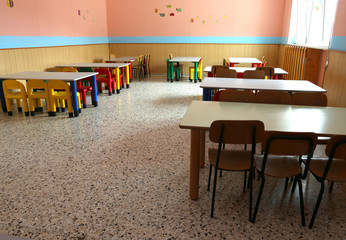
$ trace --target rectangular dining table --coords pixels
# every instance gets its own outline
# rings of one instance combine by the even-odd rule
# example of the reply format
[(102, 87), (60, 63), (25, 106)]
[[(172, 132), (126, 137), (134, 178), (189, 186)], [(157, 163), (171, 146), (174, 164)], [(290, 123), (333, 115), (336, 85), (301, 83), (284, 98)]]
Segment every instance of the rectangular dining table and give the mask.
[(136, 61), (138, 60), (138, 56), (124, 56), (120, 57), (112, 59), (106, 59), (105, 62), (108, 63), (114, 63), (112, 62), (117, 63), (122, 62), (129, 63), (129, 78), (131, 82), (132, 80), (132, 62)]
[[(243, 73), (248, 70), (256, 70), (256, 68), (254, 67), (229, 67), (229, 69), (234, 70), (236, 71), (238, 76), (236, 77), (240, 78), (243, 77)], [(283, 75), (288, 75), (288, 72), (280, 68), (274, 68), (274, 78), (277, 79), (282, 79)], [(212, 70), (212, 66), (206, 66), (204, 69), (204, 73), (205, 71), (208, 75), (208, 77), (213, 77)]]
[(119, 95), (120, 92), (120, 81), (119, 76), (120, 68), (124, 68), (125, 66), (126, 72), (126, 87), (128, 88), (130, 87), (129, 74), (129, 63), (72, 63), (70, 64), (66, 64), (55, 66), (58, 67), (73, 67), (77, 68), (81, 67), (98, 68), (108, 68), (115, 69), (116, 83), (116, 90)]
[[(197, 73), (198, 63), (201, 59), (201, 57), (174, 57), (168, 61), (171, 63), (177, 63), (178, 66), (180, 62), (189, 62), (194, 63), (194, 69), (195, 67), (194, 76), (194, 83), (198, 82), (197, 81)], [(168, 70), (168, 80), (173, 81), (173, 68), (172, 66), (169, 72)]]
[(229, 62), (231, 67), (234, 67), (235, 64), (244, 63), (248, 63), (252, 65), (252, 67), (258, 66), (263, 63), (258, 59), (256, 58), (240, 57), (229, 57)]
[(191, 199), (198, 200), (199, 178), (199, 168), (204, 167), (205, 159), (205, 133), (209, 128), (212, 122), (216, 120), (259, 120), (263, 122), (266, 131), (310, 132), (314, 132), (320, 136), (342, 135), (346, 135), (346, 108), (332, 107), (301, 106), (295, 105), (269, 104), (250, 103), (207, 101), (192, 101), (179, 126), (180, 128), (191, 130), (190, 142), (190, 178), (189, 195)]
[(276, 91), (299, 92), (321, 92), (325, 94), (326, 90), (306, 80), (279, 80), (257, 79), (235, 78), (214, 78), (206, 77), (199, 86), (203, 89), (203, 100), (210, 101), (212, 96), (212, 91), (215, 89), (228, 89), (251, 90), (269, 90)]
[(2, 81), (7, 79), (22, 80), (27, 80), (34, 79), (50, 81), (51, 80), (61, 80), (70, 83), (71, 92), (72, 96), (72, 103), (74, 111), (74, 115), (76, 118), (79, 114), (79, 110), (77, 96), (77, 92), (76, 81), (84, 79), (92, 76), (92, 84), (91, 82), (92, 88), (93, 104), (95, 107), (98, 105), (98, 101), (96, 87), (96, 78), (97, 72), (33, 72), (27, 71), (29, 72), (22, 72), (5, 75), (0, 75), (0, 96), (3, 112), (7, 112), (6, 104), (4, 97)]

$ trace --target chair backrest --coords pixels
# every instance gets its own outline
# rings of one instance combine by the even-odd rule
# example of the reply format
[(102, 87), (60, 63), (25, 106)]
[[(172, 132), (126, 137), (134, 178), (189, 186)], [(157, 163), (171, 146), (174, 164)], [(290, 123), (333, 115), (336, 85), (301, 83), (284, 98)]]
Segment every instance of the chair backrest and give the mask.
[(266, 75), (267, 79), (272, 79), (274, 75), (275, 68), (274, 67), (266, 66), (260, 66), (262, 67), (257, 67), (256, 70), (264, 71), (265, 73), (265, 77)]
[(78, 72), (94, 72), (94, 70), (92, 68), (88, 67), (82, 67), (78, 69)]
[(264, 134), (264, 126), (263, 122), (256, 120), (247, 121), (243, 120), (217, 120), (212, 123), (209, 132), (209, 137), (212, 142), (230, 144), (250, 144), (254, 143), (255, 144), (261, 142)]
[(28, 80), (27, 83), (26, 82), (28, 96), (30, 96), (34, 91), (32, 90), (35, 90), (40, 89), (40, 90), (44, 89), (46, 92), (48, 89), (48, 87), (46, 82), (42, 80), (32, 79), (30, 80)]
[(211, 72), (214, 76), (218, 70), (221, 69), (229, 69), (229, 67), (224, 65), (212, 65)]
[(66, 95), (67, 95), (71, 94), (70, 87), (67, 82), (65, 82), (61, 80), (52, 80), (48, 81), (48, 88), (51, 94), (56, 90), (60, 91), (64, 90), (65, 93), (66, 91)]
[(3, 83), (4, 93), (8, 92), (8, 90), (20, 89), (23, 92), (25, 92), (25, 88), (23, 84), (20, 82), (16, 80), (4, 80)]
[(198, 71), (202, 71), (202, 69), (203, 59), (200, 59), (199, 63), (198, 61)]
[(226, 66), (227, 69), (218, 69), (215, 75), (215, 77), (219, 77), (222, 78), (220, 77), (229, 78), (237, 78), (237, 74), (236, 70), (232, 69), (230, 69)]
[(266, 91), (262, 90), (256, 93), (256, 102), (260, 103), (275, 104), (291, 104), (291, 96), (288, 92), (282, 91)]
[(292, 95), (291, 105), (298, 105), (317, 106), (327, 106), (327, 95), (323, 93), (302, 92), (301, 92), (297, 92)]
[(220, 100), (220, 96), (222, 91), (226, 91), (224, 90), (218, 90), (214, 93), (213, 98), (212, 100), (215, 101), (219, 101)]
[(219, 101), (228, 102), (248, 102), (252, 103), (256, 102), (256, 96), (250, 91), (232, 90), (228, 89), (223, 91), (220, 93)]
[(246, 70), (245, 72), (244, 70), (243, 78), (258, 79), (265, 79), (265, 72), (261, 70)]
[(107, 77), (105, 78), (111, 77), (111, 71), (110, 73), (109, 69), (105, 68), (97, 68), (93, 71), (98, 72), (98, 75), (96, 75), (97, 80), (99, 78), (103, 78)]
[(346, 160), (346, 136), (344, 135), (337, 135), (337, 136), (330, 137), (332, 138), (328, 141), (325, 151), (326, 155), (329, 157), (337, 158)]
[(150, 54), (148, 54), (145, 56), (146, 60), (146, 64), (149, 65), (150, 63)]
[(78, 70), (76, 68), (72, 67), (63, 67), (62, 71), (65, 72), (78, 72)]
[(223, 65), (225, 66), (229, 66), (229, 64), (226, 59), (223, 59)]
[(169, 59), (172, 59), (173, 58), (173, 54), (171, 54), (173, 53), (169, 54)]

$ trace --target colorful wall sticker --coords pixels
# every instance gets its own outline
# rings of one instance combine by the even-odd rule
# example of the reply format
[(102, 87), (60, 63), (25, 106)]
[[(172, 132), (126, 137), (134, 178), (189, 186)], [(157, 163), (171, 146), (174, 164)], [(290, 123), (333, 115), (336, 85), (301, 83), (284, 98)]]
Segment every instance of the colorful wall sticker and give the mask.
[(15, 7), (14, 6), (13, 0), (7, 0), (7, 5), (11, 8)]
[(153, 12), (158, 13), (158, 9), (157, 8), (153, 10), (155, 11)]
[(167, 8), (172, 8), (172, 5), (166, 5)]
[(160, 13), (160, 15), (159, 13), (160, 17), (165, 17), (165, 13)]
[(178, 12), (181, 12), (183, 10), (180, 8), (176, 8), (177, 13)]
[(169, 16), (174, 16), (174, 13), (170, 13)]

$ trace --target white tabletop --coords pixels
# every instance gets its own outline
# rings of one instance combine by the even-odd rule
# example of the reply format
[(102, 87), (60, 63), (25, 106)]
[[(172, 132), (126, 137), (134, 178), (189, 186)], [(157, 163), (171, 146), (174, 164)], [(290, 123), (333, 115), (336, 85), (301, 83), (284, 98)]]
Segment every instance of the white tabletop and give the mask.
[(301, 92), (326, 92), (326, 90), (308, 81), (304, 80), (277, 80), (257, 79), (235, 78), (215, 78), (205, 77), (200, 86), (201, 88), (222, 89), (233, 89), (256, 90), (269, 90), (280, 91)]
[(124, 57), (120, 57), (113, 59), (108, 59), (104, 61), (111, 62), (132, 62), (138, 60), (138, 55), (137, 57), (135, 56), (122, 56)]
[[(228, 68), (234, 70), (238, 73), (244, 73), (244, 71), (249, 70), (256, 70), (256, 68), (254, 67), (230, 67)], [(274, 74), (279, 75), (285, 75), (289, 73), (284, 70), (280, 68), (274, 68)], [(204, 68), (204, 72), (211, 72), (212, 66), (207, 66)]]
[(262, 63), (261, 61), (256, 58), (248, 58), (234, 57), (230, 57), (229, 60), (230, 63), (254, 63), (258, 64)]
[(33, 72), (27, 71), (29, 72), (23, 72), (15, 73), (7, 75), (2, 75), (1, 74), (0, 79), (6, 79), (27, 80), (32, 79), (47, 80), (56, 80), (71, 81), (75, 81), (99, 74), (96, 72)]
[(180, 128), (193, 129), (208, 129), (213, 121), (218, 120), (259, 120), (264, 122), (265, 130), (287, 131), (294, 132), (314, 132), (320, 135), (334, 135), (341, 134), (346, 135), (346, 108), (328, 107), (318, 107), (293, 105), (271, 104), (245, 103), (209, 101), (208, 101), (193, 101), (183, 118), (180, 124)]
[(67, 64), (55, 66), (58, 67), (82, 67), (99, 68), (117, 68), (124, 67), (130, 64), (128, 63), (70, 63), (72, 64)]
[(175, 57), (169, 60), (171, 62), (199, 62), (201, 58), (202, 57)]

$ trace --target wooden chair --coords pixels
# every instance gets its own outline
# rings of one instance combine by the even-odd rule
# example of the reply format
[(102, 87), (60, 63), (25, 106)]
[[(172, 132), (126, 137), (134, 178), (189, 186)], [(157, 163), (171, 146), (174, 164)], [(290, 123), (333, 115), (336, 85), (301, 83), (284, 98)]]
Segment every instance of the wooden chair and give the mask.
[(229, 67), (224, 65), (212, 65), (211, 72), (213, 75), (214, 76), (215, 76), (217, 71), (220, 69), (229, 69)]
[(215, 77), (226, 78), (237, 78), (237, 72), (235, 70), (231, 69), (230, 70), (227, 66), (227, 69), (223, 69), (221, 68), (216, 71)]
[(265, 79), (265, 75), (266, 76), (264, 71), (260, 70), (246, 70), (245, 72), (244, 70), (243, 78), (256, 79)]
[(132, 74), (133, 76), (137, 75), (139, 80), (140, 80), (141, 76), (142, 76), (144, 80), (144, 55), (140, 55), (138, 58), (138, 60), (137, 65), (132, 65)]
[(275, 71), (275, 68), (274, 67), (266, 66), (267, 67), (261, 66), (263, 67), (257, 67), (256, 70), (260, 71), (264, 71), (265, 73), (266, 80), (267, 79), (273, 79)]
[(248, 91), (234, 90), (228, 89), (221, 92), (219, 97), (219, 101), (230, 102), (244, 102), (255, 103), (256, 101), (256, 97), (253, 93), (252, 91)]
[(346, 182), (346, 135), (339, 135), (331, 138), (328, 142), (326, 147), (325, 152), (328, 158), (313, 158), (309, 161), (310, 160), (305, 160), (306, 167), (312, 174), (321, 185), (321, 187), (309, 225), (310, 230), (314, 223), (324, 191), (325, 186), (324, 184), (325, 180), (331, 181), (330, 193), (331, 193), (334, 182)]
[(288, 92), (282, 91), (272, 91), (264, 90), (256, 93), (256, 102), (258, 103), (277, 104), (291, 104), (291, 96)]
[(278, 178), (286, 178), (295, 177), (295, 181), (297, 181), (299, 186), (299, 190), (301, 214), (301, 222), (302, 226), (305, 226), (304, 204), (303, 199), (302, 185), (301, 181), (302, 175), (302, 169), (298, 160), (300, 155), (307, 155), (310, 160), (316, 146), (317, 137), (314, 133), (292, 132), (286, 132), (270, 131), (265, 134), (262, 143), (262, 148), (264, 151), (264, 156), (255, 156), (256, 164), (256, 168), (259, 173), (261, 183), (252, 220), (252, 222), (255, 222), (265, 182), (265, 175)]
[[(246, 185), (246, 172), (249, 171), (249, 186), (250, 190), (249, 211), (249, 220), (251, 220), (252, 208), (252, 185), (253, 177), (252, 177), (254, 166), (254, 156), (256, 149), (256, 144), (260, 142), (264, 134), (264, 124), (260, 121), (243, 121), (219, 120), (212, 123), (209, 132), (209, 137), (211, 141), (218, 144), (218, 148), (209, 148), (208, 153), (210, 164), (208, 183), (208, 190), (209, 192), (212, 169), (213, 166), (215, 169), (214, 174), (213, 191), (212, 196), (211, 217), (213, 217), (218, 170), (233, 171), (244, 171), (244, 182), (243, 191), (245, 191)], [(226, 150), (221, 148), (225, 144), (251, 144), (252, 146), (251, 151), (241, 150), (243, 151), (235, 150)]]

